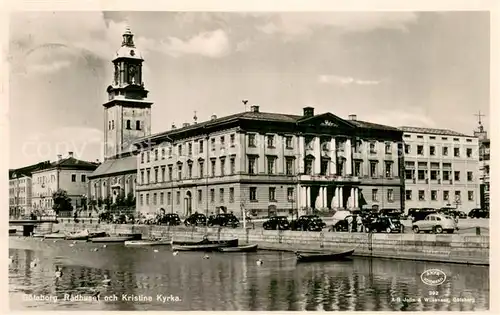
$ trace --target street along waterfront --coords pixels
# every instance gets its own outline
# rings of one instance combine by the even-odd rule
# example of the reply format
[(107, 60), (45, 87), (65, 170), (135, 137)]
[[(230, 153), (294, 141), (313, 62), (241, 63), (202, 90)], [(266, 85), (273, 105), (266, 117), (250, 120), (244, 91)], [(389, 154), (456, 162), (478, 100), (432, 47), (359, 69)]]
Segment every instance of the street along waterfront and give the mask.
[[(376, 259), (356, 257), (349, 261), (297, 264), (292, 253), (268, 251), (260, 251), (253, 253), (209, 253), (209, 259), (203, 259), (205, 253), (189, 252), (173, 255), (169, 246), (152, 247), (127, 247), (122, 244), (107, 245), (59, 240), (53, 241), (11, 236), (9, 244), (9, 255), (13, 259), (9, 269), (10, 306), (12, 310), (40, 309), (51, 310), (71, 309), (90, 310), (194, 310), (202, 311), (239, 310), (271, 311), (276, 310), (322, 310), (363, 311), (387, 310), (430, 311), (445, 310), (452, 311), (489, 310), (489, 268), (484, 266)], [(431, 269), (441, 270), (446, 276), (446, 281), (437, 286), (430, 286), (422, 281), (422, 274)], [(62, 266), (62, 274), (59, 278), (55, 276), (56, 266)], [(262, 265), (255, 264), (258, 259), (263, 261)], [(67, 295), (74, 299), (65, 299)], [(105, 277), (111, 280), (106, 283)]]

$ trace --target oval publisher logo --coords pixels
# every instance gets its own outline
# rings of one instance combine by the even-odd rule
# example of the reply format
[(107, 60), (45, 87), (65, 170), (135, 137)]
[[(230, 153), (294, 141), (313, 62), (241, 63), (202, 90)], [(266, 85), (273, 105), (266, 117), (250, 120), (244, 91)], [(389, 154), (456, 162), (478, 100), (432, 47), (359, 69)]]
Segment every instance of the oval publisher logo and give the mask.
[(436, 269), (429, 269), (424, 271), (421, 275), (421, 279), (424, 284), (432, 286), (436, 286), (444, 283), (446, 279), (446, 275), (442, 270)]

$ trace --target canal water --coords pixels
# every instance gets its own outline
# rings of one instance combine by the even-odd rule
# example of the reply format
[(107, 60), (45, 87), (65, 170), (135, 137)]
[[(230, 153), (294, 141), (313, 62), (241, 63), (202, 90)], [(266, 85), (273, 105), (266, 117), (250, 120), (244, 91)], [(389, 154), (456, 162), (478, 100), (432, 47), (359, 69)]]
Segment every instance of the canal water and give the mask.
[[(115, 311), (124, 310), (220, 311), (224, 310), (265, 311), (321, 310), (360, 311), (468, 311), (489, 309), (489, 267), (361, 258), (354, 257), (351, 261), (297, 264), (292, 253), (261, 251), (253, 253), (210, 253), (206, 259), (201, 252), (182, 252), (174, 256), (169, 246), (153, 247), (126, 247), (121, 244), (109, 244), (105, 247), (101, 244), (60, 240), (55, 241), (18, 237), (9, 237), (9, 255), (12, 259), (9, 268), (9, 298), (11, 310), (62, 310), (66, 309)], [(444, 283), (435, 287), (425, 284), (421, 276), (423, 272), (430, 269), (440, 269), (446, 276)], [(62, 266), (62, 276), (56, 277), (56, 266)], [(264, 261), (261, 265), (256, 264), (257, 259)]]

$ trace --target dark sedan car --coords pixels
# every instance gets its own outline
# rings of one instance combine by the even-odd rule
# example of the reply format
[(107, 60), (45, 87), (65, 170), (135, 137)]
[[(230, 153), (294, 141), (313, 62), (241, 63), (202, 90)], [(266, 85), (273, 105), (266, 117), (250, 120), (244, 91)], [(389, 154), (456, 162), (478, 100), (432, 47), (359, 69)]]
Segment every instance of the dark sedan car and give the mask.
[(304, 215), (295, 220), (293, 220), (290, 224), (292, 230), (313, 231), (322, 231), (322, 229), (327, 226), (326, 225), (318, 216), (314, 215)]
[(263, 223), (263, 228), (266, 230), (287, 230), (290, 228), (290, 224), (286, 216), (275, 216), (268, 219), (268, 220)]
[(476, 209), (472, 209), (468, 214), (469, 217), (472, 218), (489, 218), (489, 211), (485, 209), (475, 208)]
[(179, 225), (181, 224), (181, 220), (178, 214), (174, 213), (168, 213), (159, 218), (158, 223), (161, 225), (165, 224), (166, 225), (175, 225), (173, 226)]
[(205, 226), (207, 222), (207, 219), (205, 215), (200, 213), (194, 213), (187, 218), (185, 219), (184, 224), (187, 226), (197, 226), (202, 225), (200, 226)]
[(392, 233), (396, 232), (397, 233), (404, 233), (404, 227), (398, 219), (393, 218), (386, 216), (380, 216), (370, 221), (365, 223), (365, 231), (369, 233), (371, 232), (374, 233), (381, 232)]
[(235, 228), (239, 226), (239, 220), (232, 214), (218, 214), (214, 216), (210, 216), (208, 219), (208, 226), (212, 226), (217, 225), (223, 227), (227, 226)]

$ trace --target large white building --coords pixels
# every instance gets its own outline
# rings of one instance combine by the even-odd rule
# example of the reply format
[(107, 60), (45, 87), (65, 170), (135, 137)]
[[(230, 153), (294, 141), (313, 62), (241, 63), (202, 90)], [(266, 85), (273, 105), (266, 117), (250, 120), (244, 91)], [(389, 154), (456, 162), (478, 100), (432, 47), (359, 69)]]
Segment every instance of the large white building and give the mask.
[(479, 206), (480, 202), (479, 149), (478, 138), (449, 130), (411, 127), (399, 127), (403, 131), (405, 170), (405, 210), (407, 211), (412, 208), (423, 208), (427, 207), (436, 208), (452, 206), (466, 212)]
[(51, 214), (53, 205), (53, 193), (60, 189), (66, 190), (68, 195), (72, 200), (73, 207), (77, 208), (82, 205), (82, 199), (86, 199), (87, 190), (88, 190), (87, 178), (98, 166), (96, 163), (79, 160), (73, 157), (73, 152), (69, 152), (68, 157), (64, 158), (60, 154), (57, 161), (53, 162), (47, 167), (43, 169), (32, 172), (32, 208), (42, 213)]

